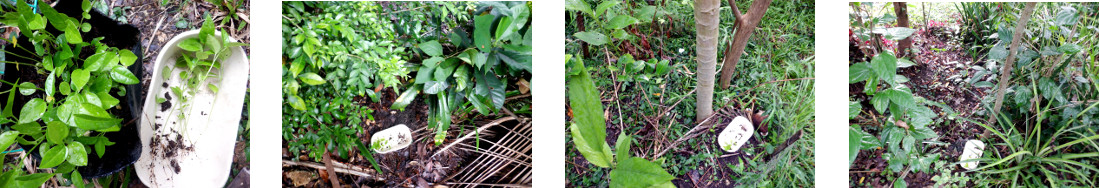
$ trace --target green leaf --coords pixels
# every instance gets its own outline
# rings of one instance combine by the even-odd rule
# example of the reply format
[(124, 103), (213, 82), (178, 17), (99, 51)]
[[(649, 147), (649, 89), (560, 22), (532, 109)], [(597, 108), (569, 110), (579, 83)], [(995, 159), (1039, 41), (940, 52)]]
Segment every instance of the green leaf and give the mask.
[(1062, 10), (1058, 12), (1059, 13), (1055, 16), (1055, 20), (1057, 24), (1062, 25), (1073, 25), (1077, 22), (1078, 18), (1077, 15), (1077, 11), (1076, 9), (1071, 7), (1072, 6), (1061, 6)]
[(849, 145), (848, 143), (849, 149), (848, 148), (849, 156), (849, 168), (857, 158), (860, 149), (863, 135), (862, 135), (860, 130), (855, 127), (849, 127)]
[(73, 91), (80, 91), (86, 84), (89, 81), (90, 77), (90, 72), (86, 70), (82, 69), (77, 69), (72, 72), (71, 77), (72, 81), (71, 82), (71, 86)]
[(0, 148), (4, 148), (5, 149), (10, 148), (11, 144), (15, 143), (15, 139), (19, 137), (20, 131), (6, 131), (2, 133), (0, 133)]
[(630, 146), (633, 139), (630, 135), (627, 135), (625, 131), (621, 131), (619, 136), (616, 142), (616, 145), (614, 149), (616, 150), (616, 160), (620, 161), (624, 161), (628, 159), (630, 156)]
[(294, 59), (294, 60), (291, 64), (290, 71), (294, 77), (298, 77), (301, 72), (302, 71), (303, 71), (305, 67), (308, 63), (304, 61), (308, 60), (307, 59), (307, 57), (301, 57), (299, 58)]
[(80, 171), (73, 171), (70, 177), (71, 177), (71, 180), (76, 188), (86, 188), (85, 183), (82, 176), (79, 172)]
[(67, 159), (69, 153), (68, 148), (60, 145), (47, 149), (42, 158), (42, 160), (40, 164), (39, 168), (50, 168), (55, 167), (63, 162)]
[(305, 107), (304, 101), (299, 97), (296, 95), (290, 95), (288, 98), (288, 102), (292, 108), (299, 110), (306, 110)]
[(893, 188), (907, 188), (907, 184), (904, 179), (905, 178), (898, 178), (894, 181), (893, 186)]
[(420, 91), (420, 89), (416, 87), (411, 87), (408, 89), (399, 96), (390, 107), (392, 109), (397, 109), (401, 111), (403, 111), (405, 107), (415, 100), (417, 94), (418, 95)]
[(302, 73), (298, 78), (304, 83), (310, 85), (318, 85), (326, 83), (326, 81), (320, 76), (315, 73), (309, 72), (305, 72), (307, 73)]
[(617, 188), (620, 187), (649, 187), (667, 184), (675, 178), (657, 164), (640, 157), (633, 157), (627, 160), (619, 161), (617, 167), (610, 172), (611, 183), (611, 187)]
[(486, 15), (477, 16), (474, 21), (475, 25), (474, 38), (474, 45), (483, 52), (489, 51), (492, 47), (491, 40), (492, 25), (495, 17), (490, 14), (484, 14)]
[(28, 82), (23, 82), (18, 86), (19, 90), (19, 92), (23, 95), (29, 95), (33, 94), (36, 90), (36, 86), (32, 83)]
[(446, 82), (440, 81), (428, 81), (424, 84), (423, 89), (424, 87), (424, 93), (429, 94), (436, 94), (443, 91), (449, 86)]
[(121, 64), (128, 67), (129, 66), (136, 62), (137, 58), (135, 54), (131, 51), (126, 49), (123, 49), (118, 52)]
[(67, 157), (67, 161), (71, 164), (77, 166), (86, 166), (88, 162), (87, 155), (88, 154), (85, 147), (82, 143), (78, 142), (70, 142), (68, 145), (68, 149), (70, 152), (69, 156)]
[(604, 27), (606, 29), (621, 29), (626, 27), (635, 23), (639, 20), (628, 15), (622, 14), (616, 16), (609, 21)]
[(40, 187), (45, 184), (45, 182), (55, 175), (52, 173), (33, 173), (35, 174), (22, 175), (18, 177), (14, 178), (15, 187), (29, 188)]
[(993, 59), (1001, 60), (1005, 59), (1008, 55), (1008, 52), (1006, 48), (1002, 45), (995, 45), (989, 52), (989, 57)]
[(65, 140), (69, 134), (69, 126), (64, 124), (63, 122), (57, 121), (51, 121), (47, 123), (47, 128), (46, 137), (49, 142), (55, 144), (64, 144)]
[(497, 25), (497, 27), (495, 30), (496, 41), (500, 41), (507, 38), (508, 37), (514, 33), (516, 29), (514, 24), (512, 22), (512, 17), (508, 16), (501, 18)]
[(577, 62), (573, 64), (573, 71), (579, 71), (580, 73), (575, 75), (571, 75), (567, 81), (569, 101), (573, 115), (573, 122), (570, 129), (576, 147), (586, 159), (594, 165), (606, 168), (610, 166), (612, 160), (609, 145), (604, 141), (606, 137), (606, 123), (603, 117), (603, 108), (598, 90), (594, 85), (590, 75), (584, 66), (582, 62)]
[(110, 77), (116, 82), (127, 85), (140, 83), (140, 80), (131, 72), (123, 66), (114, 66), (110, 72)]
[(34, 98), (27, 102), (22, 108), (20, 112), (20, 115), (18, 123), (21, 124), (29, 123), (37, 121), (42, 117), (48, 105), (42, 99), (38, 98)]
[(103, 52), (105, 53), (98, 53), (88, 57), (84, 62), (83, 66), (84, 70), (96, 71), (101, 69), (106, 66), (110, 58), (108, 57), (108, 53)]
[(897, 66), (896, 61), (896, 57), (890, 52), (885, 52), (874, 56), (871, 61), (870, 65), (877, 78), (891, 84), (895, 84), (894, 80), (896, 73)]
[(849, 67), (849, 83), (855, 83), (867, 80), (868, 79), (875, 74), (871, 69), (868, 63), (855, 63)]
[(432, 40), (427, 42), (421, 43), (418, 46), (422, 51), (430, 56), (441, 56), (442, 54), (442, 48), (440, 42), (439, 44), (436, 40)]
[(611, 8), (620, 3), (622, 3), (619, 1), (604, 1), (598, 5), (594, 13), (593, 17), (599, 17), (599, 15), (605, 15), (605, 11)]
[(66, 37), (66, 41), (70, 44), (79, 44), (83, 43), (79, 30), (75, 24), (71, 24), (71, 22), (70, 21), (70, 26), (67, 27), (64, 31)]
[(77, 127), (87, 130), (102, 130), (111, 128), (120, 125), (122, 119), (112, 118), (111, 114), (104, 109), (97, 105), (89, 103), (83, 103), (76, 107), (79, 110), (73, 114), (74, 120)]
[(898, 59), (897, 60), (897, 67), (900, 68), (905, 68), (910, 67), (915, 65), (915, 63), (905, 58), (900, 58)]
[[(56, 82), (56, 77), (54, 72), (50, 72), (50, 73), (47, 77), (44, 84), (45, 88), (44, 89), (48, 98), (52, 98), (52, 97), (54, 93)], [(47, 102), (51, 102), (53, 101), (49, 101)]]
[(573, 36), (578, 38), (592, 45), (593, 45), (597, 46), (602, 45), (608, 42), (606, 36), (602, 34), (597, 32), (586, 31), (584, 32), (579, 32), (574, 34)]
[(203, 50), (203, 46), (200, 42), (198, 38), (187, 38), (189, 39), (185, 39), (178, 44), (177, 46), (184, 50), (192, 52), (195, 52)]
[(894, 27), (892, 28), (885, 29), (885, 37), (890, 40), (902, 40), (910, 36), (918, 30), (904, 27)]
[(1071, 43), (1067, 43), (1065, 44), (1064, 44), (1058, 48), (1059, 51), (1068, 54), (1075, 54), (1081, 51), (1080, 46), (1079, 46), (1076, 44)]
[(860, 102), (856, 101), (852, 101), (850, 102), (849, 103), (849, 119), (853, 119), (859, 115), (859, 112), (860, 114), (862, 110), (862, 106)]
[(565, 3), (565, 9), (568, 10), (577, 11), (589, 14), (593, 17), (595, 17), (594, 13), (591, 8), (589, 4), (584, 0), (566, 0)]

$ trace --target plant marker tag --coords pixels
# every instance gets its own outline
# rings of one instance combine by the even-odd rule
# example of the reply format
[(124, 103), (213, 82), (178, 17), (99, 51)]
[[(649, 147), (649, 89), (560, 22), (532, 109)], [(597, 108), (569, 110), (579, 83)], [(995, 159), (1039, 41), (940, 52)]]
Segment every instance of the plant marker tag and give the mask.
[(372, 135), (370, 145), (373, 150), (380, 154), (384, 154), (406, 148), (412, 143), (412, 134), (409, 128), (403, 124), (399, 124), (399, 125), (383, 130)]
[[(963, 161), (973, 159), (980, 158), (983, 152), (985, 145), (984, 143), (978, 140), (970, 140), (965, 143), (963, 154), (959, 158), (960, 161)], [(978, 167), (980, 161), (974, 161), (970, 162), (962, 163), (960, 165), (964, 168), (968, 170), (972, 170)]]
[(717, 141), (721, 147), (721, 148), (730, 153), (738, 151), (754, 134), (754, 127), (748, 119), (742, 116), (738, 116), (729, 124), (726, 127), (719, 135)]

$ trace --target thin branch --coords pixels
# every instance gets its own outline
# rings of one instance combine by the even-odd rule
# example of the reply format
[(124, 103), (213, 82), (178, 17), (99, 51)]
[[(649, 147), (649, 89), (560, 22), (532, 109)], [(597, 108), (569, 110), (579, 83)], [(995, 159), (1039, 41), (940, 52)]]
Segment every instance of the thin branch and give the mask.
[(510, 116), (502, 118), (493, 121), (487, 124), (483, 125), (474, 131), (472, 131), (461, 137), (455, 140), (449, 144), (435, 152), (430, 158), (433, 158), (439, 154), (443, 152), (447, 151), (452, 147), (464, 141), (473, 137), (477, 133), (481, 132), (490, 127), (495, 126), (508, 121), (516, 120), (516, 116)]
[[(367, 178), (371, 178), (377, 181), (385, 181), (385, 178), (378, 176), (373, 175), (374, 171), (362, 167), (350, 165), (334, 161), (332, 163), (333, 168), (332, 171), (347, 174), (354, 175)], [(300, 162), (287, 160), (283, 159), (283, 166), (299, 166), (308, 167), (321, 170), (329, 170), (322, 164), (310, 162)]]

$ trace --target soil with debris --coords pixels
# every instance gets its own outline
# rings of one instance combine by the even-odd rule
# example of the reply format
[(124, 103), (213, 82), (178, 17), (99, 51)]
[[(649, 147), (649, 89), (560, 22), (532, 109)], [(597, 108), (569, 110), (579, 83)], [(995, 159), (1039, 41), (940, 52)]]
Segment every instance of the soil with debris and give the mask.
[[(958, 117), (980, 120), (986, 119), (985, 115), (976, 113), (982, 110), (981, 99), (990, 94), (991, 88), (975, 87), (965, 81), (975, 71), (972, 67), (977, 66), (986, 67), (987, 61), (971, 59), (960, 42), (957, 31), (949, 27), (920, 28), (913, 38), (913, 48), (920, 52), (910, 59), (917, 64), (911, 67), (898, 69), (898, 74), (910, 79), (905, 85), (912, 89), (914, 95), (949, 106)], [(941, 153), (939, 160), (950, 162), (956, 162), (961, 153), (966, 140), (975, 139), (983, 133), (984, 129), (975, 123), (959, 120), (949, 120), (950, 112), (933, 105), (926, 105), (938, 115), (938, 121), (929, 126), (941, 137), (936, 140), (950, 145), (927, 145), (925, 154)], [(887, 150), (880, 148), (869, 150), (862, 150), (850, 169), (850, 181), (859, 185), (870, 185), (874, 187), (892, 186), (891, 179), (899, 174), (882, 175), (882, 171), (888, 171), (888, 162), (881, 157)], [(930, 187), (935, 183), (931, 178), (943, 172), (919, 172), (909, 171), (904, 178), (909, 187)], [(869, 102), (870, 97), (863, 93), (864, 83), (849, 84), (849, 93), (852, 99), (862, 101), (863, 110), (881, 116)], [(861, 115), (849, 123), (863, 125), (865, 131), (873, 135), (879, 135), (881, 125), (872, 117)], [(853, 47), (851, 58), (862, 56), (861, 52), (856, 54)], [(962, 172), (966, 170), (954, 166), (952, 172)], [(992, 76), (986, 75), (976, 79), (985, 80)]]

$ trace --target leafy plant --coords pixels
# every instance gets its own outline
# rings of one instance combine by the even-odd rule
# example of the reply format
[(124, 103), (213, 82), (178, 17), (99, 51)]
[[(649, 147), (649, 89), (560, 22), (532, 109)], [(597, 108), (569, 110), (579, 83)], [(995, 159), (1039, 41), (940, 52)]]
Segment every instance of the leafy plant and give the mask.
[[(429, 97), (427, 101), (430, 107), (428, 125), (436, 131), (434, 140), (437, 145), (445, 140), (446, 132), (451, 124), (452, 111), (466, 108), (466, 101), (483, 116), (497, 112), (504, 107), (508, 78), (526, 82), (532, 70), (531, 45), (532, 29), (528, 24), (530, 17), (530, 3), (524, 2), (498, 3), (494, 2), (481, 5), (494, 7), (491, 11), (474, 17), (473, 35), (469, 36), (457, 29), (448, 34), (445, 43), (440, 43), (441, 40), (428, 40), (417, 45), (418, 49), (429, 58), (424, 60), (417, 71), (414, 84), (421, 89), (408, 90), (402, 95), (402, 100), (412, 100), (403, 97), (411, 92), (423, 91)], [(448, 54), (442, 44), (448, 44), (455, 49)], [(400, 109), (408, 103), (394, 103), (395, 108)]]
[[(224, 30), (220, 31), (219, 37), (211, 19), (208, 15), (204, 23), (196, 37), (182, 40), (177, 46), (184, 51), (181, 53), (174, 66), (165, 66), (162, 76), (166, 81), (171, 77), (172, 69), (183, 69), (179, 74), (183, 85), (171, 87), (171, 91), (177, 96), (181, 104), (175, 109), (186, 109), (190, 105), (189, 100), (205, 86), (206, 90), (216, 95), (219, 89), (215, 81), (206, 82), (210, 78), (219, 78), (222, 62), (232, 55), (231, 47), (248, 46), (244, 43), (234, 42), (230, 42), (228, 34)], [(177, 113), (178, 119), (185, 119), (185, 115), (190, 113)], [(166, 100), (159, 97), (158, 100)], [(215, 109), (208, 109), (212, 112)]]
[(581, 59), (571, 60), (571, 55), (566, 55), (566, 65), (572, 68), (567, 74), (568, 80), (569, 100), (573, 115), (573, 121), (569, 127), (576, 149), (593, 165), (604, 168), (612, 168), (610, 175), (611, 187), (675, 187), (670, 181), (676, 177), (669, 174), (658, 164), (640, 157), (630, 157), (629, 149), (632, 142), (632, 137), (623, 132), (619, 135), (616, 145), (617, 152), (612, 151), (609, 145), (604, 141), (606, 136), (606, 124), (602, 115), (603, 109), (598, 90), (594, 85), (590, 76)]
[[(91, 25), (83, 20), (90, 18), (91, 2), (84, 0), (81, 7), (83, 11), (82, 18), (75, 18), (59, 13), (50, 6), (37, 6), (37, 11), (21, 0), (3, 8), (2, 22), (6, 25), (17, 26), (22, 34), (33, 46), (15, 46), (34, 57), (18, 57), (32, 62), (7, 61), (3, 62), (37, 69), (40, 74), (46, 75), (44, 83), (37, 84), (28, 82), (4, 84), (13, 85), (13, 89), (8, 91), (7, 103), (0, 117), (0, 123), (15, 124), (0, 135), (0, 148), (7, 148), (15, 142), (28, 147), (25, 152), (37, 152), (43, 157), (37, 168), (56, 168), (51, 172), (27, 173), (19, 167), (12, 167), (0, 176), (0, 184), (37, 187), (56, 175), (68, 178), (77, 187), (84, 187), (82, 177), (76, 168), (88, 165), (88, 155), (91, 150), (101, 158), (106, 151), (104, 147), (115, 144), (102, 135), (107, 132), (119, 131), (123, 121), (106, 110), (117, 107), (120, 101), (110, 91), (116, 91), (117, 96), (125, 96), (124, 85), (137, 84), (141, 81), (126, 68), (138, 60), (132, 51), (104, 45), (101, 37), (86, 41), (80, 34), (91, 30)], [(18, 118), (11, 111), (16, 92), (29, 97), (41, 91), (44, 97), (29, 100), (20, 109)], [(47, 25), (62, 34), (55, 34), (47, 31)], [(18, 44), (15, 40), (8, 43)], [(88, 51), (92, 54), (80, 54)]]

